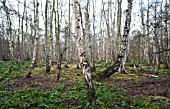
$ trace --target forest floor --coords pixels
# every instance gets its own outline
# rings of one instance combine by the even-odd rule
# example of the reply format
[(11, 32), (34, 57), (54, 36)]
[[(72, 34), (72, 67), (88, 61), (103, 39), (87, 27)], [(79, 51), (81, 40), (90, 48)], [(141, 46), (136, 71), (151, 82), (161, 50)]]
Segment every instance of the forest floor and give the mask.
[[(126, 68), (128, 74), (120, 74), (117, 72), (110, 77), (100, 81), (94, 80), (96, 95), (96, 97), (92, 103), (87, 102), (87, 89), (82, 72), (82, 69), (76, 69), (76, 64), (69, 64), (69, 68), (62, 68), (61, 72), (61, 76), (59, 82), (57, 79), (58, 70), (56, 65), (52, 67), (50, 74), (45, 74), (45, 67), (40, 64), (34, 69), (31, 78), (25, 78), (30, 62), (24, 62), (19, 65), (14, 63), (13, 67), (13, 71), (10, 75), (7, 71), (9, 62), (0, 62), (0, 109), (18, 108), (22, 109), (23, 108), (47, 108), (51, 109), (56, 108), (56, 109), (65, 108), (76, 108), (80, 109), (87, 108), (96, 109), (100, 108), (105, 109), (105, 108), (112, 109), (138, 109), (142, 108), (149, 109), (166, 109), (170, 108), (170, 86), (169, 75), (170, 69), (160, 69), (159, 73), (155, 71), (156, 67), (152, 66), (144, 65), (144, 64), (137, 68), (130, 67), (131, 65), (127, 63)], [(101, 73), (105, 69), (112, 64), (101, 62), (96, 64), (96, 72), (92, 72), (94, 76), (96, 73)]]

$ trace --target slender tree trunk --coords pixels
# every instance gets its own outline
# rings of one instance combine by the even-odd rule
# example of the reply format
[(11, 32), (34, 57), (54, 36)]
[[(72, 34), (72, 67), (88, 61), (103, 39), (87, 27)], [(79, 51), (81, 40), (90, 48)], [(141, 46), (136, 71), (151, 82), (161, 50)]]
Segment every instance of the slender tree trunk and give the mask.
[(11, 73), (12, 71), (13, 64), (12, 61), (17, 59), (15, 59), (14, 48), (12, 38), (12, 26), (11, 28), (12, 24), (10, 14), (8, 7), (6, 5), (6, 0), (0, 2), (3, 4), (4, 10), (6, 14), (7, 25), (6, 23), (7, 26), (6, 31), (8, 31), (4, 33), (7, 35), (7, 38), (9, 42), (9, 46), (10, 56), (9, 55), (10, 59), (10, 64), (8, 69), (8, 73)]
[(140, 52), (140, 61), (144, 60), (145, 58), (144, 59), (145, 55), (145, 43), (143, 39), (145, 38), (145, 30), (144, 19), (144, 15), (143, 4), (143, 0), (140, 0), (140, 4), (141, 16), (142, 32), (142, 34), (140, 40), (141, 44), (140, 42), (140, 49), (141, 47)]
[(25, 16), (26, 4), (26, 0), (24, 0), (24, 8), (22, 16), (21, 25), (22, 38), (21, 43), (22, 44), (21, 47), (22, 45), (21, 50), (22, 56), (21, 54), (22, 59), (26, 58), (23, 56), (25, 55), (24, 52), (24, 38), (25, 40), (24, 33), (24, 20)]
[(149, 5), (150, 0), (148, 0), (148, 4), (147, 15), (147, 43), (146, 41), (147, 45), (146, 44), (147, 48), (146, 46), (147, 52), (147, 60), (148, 64), (151, 64), (151, 61), (149, 51), (149, 40), (150, 42), (149, 37), (149, 17), (150, 9), (149, 7), (150, 3)]
[[(21, 56), (20, 51), (20, 16), (18, 16), (18, 22), (19, 26), (18, 27), (18, 31), (17, 44), (17, 50), (18, 54), (17, 52), (18, 58), (17, 58), (19, 62), (21, 59), (21, 58), (20, 54)], [(20, 13), (20, 12), (19, 9), (20, 11), (19, 3), (18, 1), (18, 13)]]
[(79, 5), (79, 11), (81, 23), (81, 27), (83, 32), (83, 39), (82, 37), (83, 47), (85, 44), (85, 33), (86, 35), (85, 30), (83, 24), (83, 18), (81, 8), (80, 2), (78, 5)]
[[(114, 58), (115, 58), (114, 55), (113, 47), (114, 43), (115, 31), (115, 13), (116, 11), (114, 9), (114, 5), (111, 3), (113, 3), (112, 0), (108, 0), (109, 6), (109, 11), (110, 25), (111, 23), (110, 27), (110, 31), (113, 31), (111, 32), (110, 33), (110, 40), (109, 41), (110, 45), (109, 43), (110, 47), (109, 49), (110, 53), (110, 57), (109, 57), (111, 62), (113, 62)], [(114, 2), (115, 4), (117, 3), (115, 2)]]
[(60, 80), (61, 66), (61, 55), (60, 42), (60, 20), (58, 7), (59, 5), (58, 0), (57, 1), (57, 8), (56, 6), (57, 9), (55, 13), (55, 29), (56, 27), (55, 31), (56, 37), (56, 42), (57, 56), (57, 62), (58, 66), (56, 67), (58, 67), (58, 71), (57, 80), (59, 81)]
[[(104, 33), (103, 29), (102, 25), (103, 27), (103, 21), (102, 23), (103, 18), (102, 18), (104, 11), (104, 4), (101, 11), (100, 20), (100, 29), (99, 42), (99, 47), (98, 45), (99, 49), (99, 61), (103, 61), (104, 59), (104, 55), (103, 57), (104, 52), (103, 48), (104, 44), (103, 38), (104, 40), (103, 36), (104, 38)], [(103, 4), (103, 0), (102, 0), (102, 4)]]
[(88, 56), (90, 59), (91, 62), (92, 60), (92, 55), (91, 51), (92, 53), (91, 49), (92, 47), (91, 42), (90, 29), (90, 19), (89, 15), (90, 9), (89, 10), (90, 6), (90, 1), (88, 0), (86, 1), (85, 14), (85, 39), (82, 39), (85, 41), (86, 38), (88, 40), (87, 44), (88, 46), (87, 50), (88, 52)]
[[(112, 24), (112, 29), (111, 30), (113, 31), (112, 36), (113, 36), (112, 43), (112, 50), (111, 48), (112, 52), (112, 63), (114, 61), (116, 57), (116, 52), (113, 50), (115, 43), (114, 39), (115, 41), (116, 39), (116, 33), (115, 29), (116, 25), (116, 7), (117, 9), (116, 4), (118, 3), (116, 3), (112, 6), (114, 7), (110, 9), (114, 9), (113, 12), (113, 14), (112, 14), (111, 15), (111, 20), (113, 17)], [(111, 10), (111, 14), (112, 12)]]
[[(165, 26), (164, 31), (165, 29), (164, 33), (165, 39), (165, 49), (167, 49), (169, 44), (168, 39), (169, 41), (168, 34), (168, 21), (167, 23), (168, 19), (168, 11), (169, 9), (168, 8), (169, 4), (168, 6), (168, 1), (166, 0), (165, 7), (165, 9), (164, 13), (165, 11), (164, 17), (165, 15), (165, 21), (164, 19)], [(164, 57), (165, 55), (164, 60), (165, 68), (168, 68), (168, 52), (164, 52)]]
[(52, 65), (53, 51), (53, 14), (55, 11), (55, 0), (53, 0), (52, 11), (51, 9), (50, 23), (50, 37), (49, 44), (50, 44), (49, 51), (50, 49), (49, 54), (49, 70), (50, 70)]
[[(34, 37), (33, 39), (34, 35), (33, 37), (33, 30), (34, 32), (33, 27), (32, 17), (29, 19), (31, 19), (30, 22), (30, 27), (31, 31), (30, 36), (30, 45), (34, 45)], [(33, 49), (33, 46), (29, 46), (29, 51), (30, 49), (29, 53), (30, 51), (29, 55), (29, 59), (32, 59), (32, 55), (33, 51), (32, 53)]]
[(104, 14), (106, 22), (106, 27), (107, 35), (106, 42), (105, 47), (106, 45), (105, 49), (106, 55), (105, 53), (106, 63), (109, 61), (110, 61), (111, 57), (110, 58), (111, 52), (111, 42), (110, 29), (110, 19), (109, 15), (110, 7), (109, 0), (108, 2), (108, 8), (107, 13), (107, 15), (105, 10), (104, 13)]
[(48, 0), (46, 0), (45, 9), (45, 23), (44, 21), (45, 29), (45, 47), (46, 61), (46, 73), (49, 73), (50, 72), (50, 68), (51, 68), (49, 64), (49, 55), (48, 54), (49, 50), (48, 47), (49, 49), (48, 44), (48, 34), (47, 36), (48, 28), (48, 23), (47, 25), (48, 19), (48, 13), (47, 15), (48, 7)]
[[(160, 51), (160, 46), (158, 32), (158, 28), (159, 28), (157, 24), (158, 23), (157, 14), (157, 2), (158, 4), (157, 0), (156, 0), (154, 8), (154, 35), (155, 35), (154, 39), (155, 43), (157, 46), (156, 47), (156, 51)], [(160, 60), (161, 62), (160, 54), (159, 54), (157, 55), (156, 55), (157, 69), (158, 73), (159, 72), (160, 66)]]
[(6, 14), (7, 22), (7, 30), (6, 28), (7, 32), (6, 34), (9, 42), (9, 47), (11, 57), (10, 55), (11, 58), (9, 59), (12, 60), (15, 58), (13, 45), (12, 38), (12, 26), (11, 28), (12, 24), (10, 14), (11, 13), (7, 10), (9, 10), (7, 6), (6, 5), (6, 0), (4, 0), (2, 3), (4, 7), (4, 10)]
[(115, 52), (117, 55), (119, 51), (120, 53), (119, 48), (120, 50), (121, 39), (120, 41), (121, 37), (121, 24), (122, 14), (122, 10), (121, 5), (122, 7), (121, 3), (122, 5), (122, 0), (118, 0), (118, 4), (117, 17), (117, 33), (115, 41), (115, 49), (116, 47)]
[(73, 0), (73, 9), (74, 15), (75, 31), (75, 36), (76, 44), (78, 51), (78, 53), (81, 65), (83, 68), (83, 72), (85, 80), (88, 86), (88, 99), (91, 103), (95, 95), (95, 92), (93, 83), (91, 75), (91, 67), (89, 62), (87, 58), (87, 56), (82, 44), (80, 35), (79, 30), (80, 30), (80, 26), (79, 24), (80, 20), (79, 7), (78, 9), (79, 5), (78, 0)]
[(95, 4), (96, 0), (93, 0), (93, 34), (92, 41), (93, 41), (92, 45), (93, 43), (91, 51), (92, 61), (92, 71), (94, 71), (95, 73), (96, 69), (95, 64), (97, 56), (96, 58), (97, 51), (96, 49), (97, 47), (96, 34), (96, 33), (95, 29), (96, 31), (95, 26), (95, 20), (96, 22), (95, 15), (95, 8), (96, 8)]
[(67, 42), (67, 46), (68, 48), (66, 54), (67, 58), (66, 56), (67, 62), (66, 66), (67, 65), (68, 68), (68, 64), (70, 61), (71, 56), (70, 58), (71, 43), (71, 20), (70, 22), (71, 18), (70, 20), (71, 16), (70, 17), (71, 13), (70, 14), (71, 10), (70, 6), (71, 8), (70, 4), (71, 6), (70, 1), (70, 0), (69, 1), (69, 12), (68, 23), (69, 21), (68, 26), (68, 31)]
[[(27, 10), (26, 8), (25, 16), (26, 16), (25, 20), (26, 24), (25, 22), (25, 29), (26, 27), (25, 32), (25, 37), (28, 38), (28, 16), (27, 18), (28, 14)], [(25, 60), (29, 60), (29, 48), (25, 47)], [(27, 45), (27, 43), (24, 44)], [(28, 44), (28, 46), (29, 46), (29, 45)]]
[(31, 65), (29, 66), (28, 73), (26, 76), (28, 78), (32, 77), (31, 76), (31, 73), (33, 72), (31, 72), (34, 67), (35, 67), (36, 63), (37, 56), (38, 52), (37, 53), (38, 49), (39, 37), (39, 24), (38, 9), (39, 4), (38, 0), (36, 0), (36, 4), (35, 11), (36, 9), (35, 18), (35, 22), (34, 20), (35, 24), (34, 23), (35, 30), (34, 28), (35, 35), (34, 33), (35, 37), (35, 41), (33, 53), (33, 56)]

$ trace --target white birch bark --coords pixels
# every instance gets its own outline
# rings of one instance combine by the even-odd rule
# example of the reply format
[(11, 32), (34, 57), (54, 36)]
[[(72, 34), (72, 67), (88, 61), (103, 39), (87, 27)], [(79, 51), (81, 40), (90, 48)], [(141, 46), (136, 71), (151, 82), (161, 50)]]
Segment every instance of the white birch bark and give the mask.
[(121, 48), (120, 47), (120, 52), (119, 57), (120, 55), (119, 59), (121, 63), (120, 67), (122, 67), (121, 72), (121, 73), (125, 73), (125, 67), (124, 67), (126, 59), (126, 52), (128, 45), (128, 41), (130, 28), (131, 18), (132, 5), (132, 1), (134, 0), (128, 0), (128, 9), (126, 11), (126, 18), (125, 22), (124, 31), (122, 39)]
[(12, 24), (9, 10), (7, 6), (6, 5), (6, 1), (4, 0), (2, 3), (4, 8), (5, 14), (6, 12), (7, 24), (7, 30), (6, 28), (7, 32), (5, 32), (5, 36), (6, 35), (9, 42), (9, 47), (10, 53), (11, 57), (10, 55), (10, 60), (15, 60), (15, 56), (14, 51), (12, 40), (12, 27), (11, 29)]
[(79, 8), (79, 4), (78, 0), (73, 0), (73, 8), (74, 16), (75, 30), (75, 34), (76, 44), (78, 51), (78, 53), (81, 65), (83, 68), (83, 72), (85, 80), (88, 86), (89, 91), (88, 95), (89, 93), (88, 97), (90, 101), (91, 101), (94, 95), (94, 90), (91, 74), (91, 67), (89, 61), (88, 61), (86, 53), (83, 47), (81, 39), (79, 29), (80, 31), (80, 24), (79, 26), (80, 20)]
[(29, 77), (27, 78), (31, 77), (31, 72), (34, 67), (35, 67), (37, 56), (38, 47), (39, 39), (39, 22), (38, 11), (38, 7), (39, 5), (38, 0), (36, 0), (36, 5), (35, 9), (36, 7), (35, 21), (35, 31), (34, 29), (35, 35), (35, 40), (33, 54), (32, 62), (30, 66), (29, 65), (28, 74), (27, 73), (26, 77)]

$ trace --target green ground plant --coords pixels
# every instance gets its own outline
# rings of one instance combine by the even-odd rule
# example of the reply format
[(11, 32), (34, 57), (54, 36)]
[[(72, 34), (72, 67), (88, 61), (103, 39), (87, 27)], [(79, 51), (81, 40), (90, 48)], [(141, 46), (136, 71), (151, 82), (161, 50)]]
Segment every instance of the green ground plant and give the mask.
[[(61, 81), (56, 81), (57, 73), (53, 72), (47, 75), (43, 74), (42, 68), (43, 66), (36, 68), (33, 71), (34, 77), (27, 79), (24, 76), (26, 71), (29, 66), (30, 62), (24, 62), (20, 65), (14, 64), (12, 73), (10, 74), (5, 71), (8, 69), (8, 62), (1, 63), (0, 70), (0, 108), (3, 109), (15, 108), (26, 109), (34, 108), (37, 109), (66, 109), (70, 108), (77, 109), (83, 108), (92, 109), (166, 109), (170, 105), (168, 97), (157, 97), (149, 95), (142, 95), (142, 93), (138, 94), (140, 97), (134, 96), (132, 92), (137, 91), (137, 88), (147, 88), (147, 86), (144, 87), (143, 84), (140, 84), (140, 80), (144, 80), (148, 78), (140, 75), (134, 74), (136, 75), (124, 75), (116, 73), (112, 77), (107, 79), (103, 81), (94, 81), (96, 94), (95, 96), (95, 100), (90, 104), (87, 99), (87, 88), (85, 83), (83, 79), (83, 75), (80, 69), (72, 69), (73, 64), (70, 64), (70, 68), (62, 69), (61, 77)], [(105, 64), (104, 62), (100, 62), (96, 64), (96, 69), (97, 69), (96, 73), (100, 73), (104, 69), (112, 63)], [(130, 83), (136, 81), (137, 83), (131, 85)], [(166, 71), (162, 69), (161, 73), (165, 73)], [(17, 84), (17, 81), (23, 82), (24, 83)], [(27, 84), (25, 85), (21, 86), (23, 84)], [(25, 83), (23, 81), (28, 82)], [(150, 78), (153, 80), (155, 79)], [(57, 69), (52, 69), (55, 70)]]

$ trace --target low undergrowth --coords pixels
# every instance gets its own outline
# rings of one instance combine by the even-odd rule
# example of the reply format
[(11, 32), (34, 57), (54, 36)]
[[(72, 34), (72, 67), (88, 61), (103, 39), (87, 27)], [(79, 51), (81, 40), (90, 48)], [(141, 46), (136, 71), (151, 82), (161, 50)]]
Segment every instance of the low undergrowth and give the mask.
[[(159, 108), (158, 104), (155, 104), (159, 102), (158, 101), (154, 103), (150, 101), (152, 100), (151, 99), (143, 98), (145, 97), (138, 99), (139, 98), (133, 99), (134, 98), (128, 96), (126, 92), (123, 91), (123, 90), (111, 85), (109, 85), (106, 83), (95, 82), (96, 88), (95, 86), (96, 92), (96, 99), (90, 104), (87, 100), (86, 93), (87, 93), (85, 84), (83, 83), (79, 83), (75, 85), (67, 87), (67, 89), (65, 89), (63, 84), (59, 85), (61, 86), (56, 86), (53, 90), (47, 91), (43, 91), (39, 89), (31, 89), (33, 88), (27, 86), (14, 91), (8, 91), (2, 88), (1, 87), (0, 96), (1, 100), (0, 104), (1, 108), (7, 108), (5, 109), (14, 108), (23, 108), (27, 109), (32, 108), (86, 108), (97, 108), (95, 109), (102, 108), (141, 108), (155, 108), (153, 109)], [(161, 103), (160, 100), (159, 103)]]
[[(89, 103), (87, 97), (87, 88), (83, 76), (81, 69), (75, 69), (74, 65), (72, 64), (69, 65), (70, 68), (62, 68), (60, 81), (57, 81), (57, 68), (53, 67), (51, 72), (49, 74), (45, 74), (45, 70), (44, 66), (38, 67), (33, 70), (32, 78), (25, 78), (27, 68), (29, 67), (30, 62), (25, 62), (19, 65), (14, 64), (12, 73), (7, 73), (8, 65), (10, 63), (1, 63), (0, 70), (0, 109), (18, 108), (23, 109), (35, 108), (40, 109), (40, 108), (51, 109), (64, 109), (70, 108), (79, 109), (83, 108), (94, 109), (151, 109), (167, 109), (170, 105), (169, 95), (167, 91), (168, 86), (166, 81), (168, 72), (168, 70), (164, 70), (162, 69), (160, 74), (155, 74), (154, 73), (155, 77), (143, 75), (143, 73), (150, 75), (152, 75), (148, 73), (148, 69), (146, 70), (136, 69), (136, 70), (126, 67), (132, 71), (126, 75), (116, 73), (109, 78), (104, 80), (100, 82), (94, 80), (96, 94), (94, 99), (92, 103)], [(99, 62), (96, 66), (96, 73), (100, 73), (103, 69), (111, 65), (111, 63), (107, 63)]]

